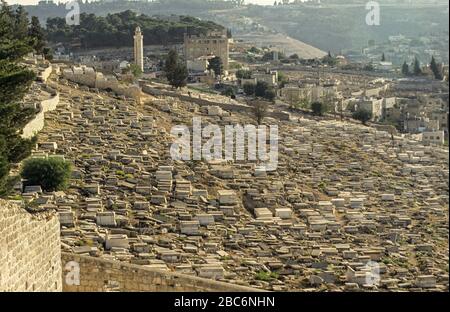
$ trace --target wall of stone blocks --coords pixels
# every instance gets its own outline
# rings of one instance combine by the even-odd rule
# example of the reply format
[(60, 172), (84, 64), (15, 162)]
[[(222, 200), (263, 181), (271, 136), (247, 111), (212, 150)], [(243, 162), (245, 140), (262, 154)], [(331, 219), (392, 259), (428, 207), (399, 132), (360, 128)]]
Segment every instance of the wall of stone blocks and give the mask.
[(134, 85), (122, 85), (115, 79), (109, 80), (99, 73), (95, 73), (95, 75), (83, 73), (74, 73), (72, 69), (68, 69), (63, 72), (63, 77), (68, 80), (73, 82), (93, 88), (104, 90), (110, 89), (117, 94), (132, 98), (139, 102), (141, 94), (141, 87)]
[[(127, 292), (180, 292), (185, 291), (208, 292), (253, 292), (258, 290), (253, 288), (230, 284), (188, 275), (156, 270), (137, 265), (91, 257), (67, 253), (62, 253), (63, 273), (63, 290), (66, 292), (101, 292), (111, 290)], [(79, 279), (72, 279), (73, 275), (73, 270), (72, 261), (78, 264), (79, 272)], [(75, 285), (74, 280), (79, 281), (79, 285)]]
[(43, 81), (41, 82), (46, 82), (50, 76), (53, 70), (52, 66), (50, 66), (46, 68), (39, 74), (39, 80)]
[(60, 101), (59, 94), (57, 94), (49, 99), (45, 100), (40, 103), (40, 110), (38, 114), (29, 122), (25, 126), (22, 133), (22, 137), (27, 139), (32, 137), (44, 128), (45, 122), (45, 114), (46, 112), (55, 110)]
[(58, 218), (54, 212), (49, 211), (37, 213), (29, 213), (17, 205), (0, 199), (0, 291), (55, 292), (62, 291), (62, 283), (61, 278), (62, 274), (61, 259), (60, 230), (60, 226)]
[[(183, 101), (192, 103), (196, 104), (200, 106), (217, 106), (227, 111), (242, 112), (246, 112), (250, 113), (253, 111), (252, 107), (242, 105), (226, 103), (215, 102), (203, 99), (195, 98), (169, 91), (162, 90), (150, 87), (149, 85), (141, 85), (142, 92), (149, 94), (153, 96), (165, 96), (177, 98)], [(276, 119), (285, 120), (289, 120), (290, 116), (288, 113), (280, 111), (272, 111), (267, 113), (267, 117), (271, 117)]]

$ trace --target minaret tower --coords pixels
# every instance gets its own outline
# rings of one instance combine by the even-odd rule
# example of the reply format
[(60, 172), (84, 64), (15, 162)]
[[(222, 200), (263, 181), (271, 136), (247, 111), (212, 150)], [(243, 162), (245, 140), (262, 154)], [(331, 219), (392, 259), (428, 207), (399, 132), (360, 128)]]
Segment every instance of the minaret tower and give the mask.
[(144, 71), (144, 65), (143, 54), (144, 56), (143, 47), (143, 35), (141, 31), (140, 27), (137, 27), (135, 31), (134, 40), (134, 60), (136, 65), (140, 68), (143, 73)]

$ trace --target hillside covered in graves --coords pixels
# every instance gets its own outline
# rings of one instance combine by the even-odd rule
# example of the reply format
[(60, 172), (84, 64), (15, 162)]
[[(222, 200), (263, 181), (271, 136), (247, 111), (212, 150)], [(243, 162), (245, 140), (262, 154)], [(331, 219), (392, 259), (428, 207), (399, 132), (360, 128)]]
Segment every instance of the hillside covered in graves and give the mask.
[[(258, 170), (257, 162), (241, 161), (177, 161), (170, 158), (171, 126), (182, 124), (191, 125), (193, 117), (201, 117), (203, 123), (223, 126), (232, 124), (255, 124), (253, 116), (244, 110), (233, 111), (211, 106), (200, 106), (191, 101), (169, 96), (142, 95), (140, 102), (70, 82), (62, 77), (54, 76), (47, 82), (58, 93), (59, 101), (56, 110), (45, 113), (45, 124), (33, 153), (34, 157), (62, 157), (74, 165), (69, 190), (47, 193), (37, 186), (29, 186), (16, 195), (38, 209), (56, 210), (61, 224), (62, 251), (136, 264), (149, 268), (191, 275), (259, 289), (279, 291), (307, 291), (380, 290), (389, 291), (448, 290), (448, 152), (423, 146), (419, 143), (354, 123), (325, 119), (309, 118), (293, 113), (289, 121), (266, 117), (265, 123), (279, 125), (279, 162), (276, 171)], [(379, 283), (367, 283), (366, 274), (375, 265), (380, 275)]]

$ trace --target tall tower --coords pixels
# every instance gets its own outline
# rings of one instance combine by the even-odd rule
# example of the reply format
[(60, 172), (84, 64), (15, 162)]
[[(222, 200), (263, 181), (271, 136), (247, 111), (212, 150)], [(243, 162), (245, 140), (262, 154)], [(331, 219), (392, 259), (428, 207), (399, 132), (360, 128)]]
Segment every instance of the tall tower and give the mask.
[(136, 65), (140, 68), (143, 73), (144, 71), (144, 65), (143, 54), (144, 56), (143, 47), (143, 35), (141, 31), (140, 27), (137, 27), (135, 31), (134, 40), (134, 60)]

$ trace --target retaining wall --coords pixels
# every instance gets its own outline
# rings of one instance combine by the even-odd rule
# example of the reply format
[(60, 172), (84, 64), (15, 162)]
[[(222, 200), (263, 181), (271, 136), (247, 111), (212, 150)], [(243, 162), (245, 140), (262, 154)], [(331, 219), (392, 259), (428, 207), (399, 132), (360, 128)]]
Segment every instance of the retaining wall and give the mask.
[[(174, 273), (147, 268), (143, 266), (116, 261), (107, 260), (99, 258), (66, 253), (62, 253), (62, 262), (64, 270), (63, 283), (63, 290), (67, 292), (102, 292), (116, 286), (116, 290), (128, 292), (179, 292), (188, 291), (211, 292), (249, 292), (260, 291), (253, 288), (230, 284), (183, 274)], [(79, 285), (73, 285), (70, 278), (66, 282), (66, 276), (71, 276), (70, 273), (73, 272), (73, 260), (79, 267)]]
[(22, 134), (22, 138), (28, 139), (36, 135), (40, 131), (44, 128), (45, 122), (45, 113), (51, 111), (55, 110), (58, 104), (60, 99), (59, 94), (57, 94), (48, 99), (43, 101), (39, 104), (40, 110), (38, 114), (28, 123), (24, 126)]
[(14, 203), (0, 200), (0, 291), (36, 291), (45, 292), (62, 291), (62, 282), (60, 230), (60, 224), (58, 218), (54, 212), (49, 211), (37, 213), (29, 213)]

